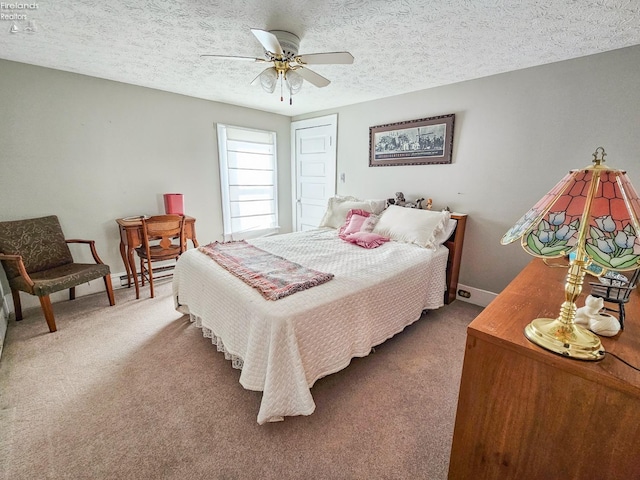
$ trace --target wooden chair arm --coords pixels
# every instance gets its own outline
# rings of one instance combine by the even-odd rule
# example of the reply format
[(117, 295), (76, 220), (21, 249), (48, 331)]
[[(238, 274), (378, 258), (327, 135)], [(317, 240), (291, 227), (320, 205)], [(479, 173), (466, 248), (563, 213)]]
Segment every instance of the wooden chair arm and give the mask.
[(104, 264), (104, 262), (99, 257), (95, 248), (95, 241), (93, 240), (75, 239), (65, 239), (66, 243), (76, 243), (87, 244), (90, 246), (91, 252), (95, 262), (98, 264)]
[(4, 261), (8, 261), (17, 263), (17, 266), (20, 274), (25, 280), (30, 287), (34, 287), (34, 282), (30, 277), (26, 270), (21, 255), (16, 255), (4, 254), (0, 253), (0, 260)]

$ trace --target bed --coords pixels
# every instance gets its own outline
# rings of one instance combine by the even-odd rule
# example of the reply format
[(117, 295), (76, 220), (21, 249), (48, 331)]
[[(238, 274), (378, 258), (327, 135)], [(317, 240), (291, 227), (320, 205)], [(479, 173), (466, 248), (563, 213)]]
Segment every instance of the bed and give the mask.
[[(266, 300), (260, 292), (229, 272), (200, 249), (193, 249), (184, 253), (177, 262), (173, 279), (173, 292), (176, 309), (187, 315), (241, 372), (240, 383), (245, 389), (263, 392), (257, 419), (259, 424), (283, 420), (285, 416), (310, 415), (316, 409), (310, 389), (318, 379), (347, 367), (352, 358), (367, 356), (373, 347), (400, 332), (408, 325), (418, 320), (425, 309), (436, 309), (455, 299), (466, 220), (466, 215), (450, 214), (454, 227), (445, 233), (448, 238), (429, 248), (402, 241), (391, 240), (373, 249), (362, 248), (341, 238), (341, 230), (323, 223), (323, 228), (254, 239), (246, 243), (311, 269), (335, 275), (330, 281), (276, 300)], [(344, 209), (333, 222), (344, 222)]]

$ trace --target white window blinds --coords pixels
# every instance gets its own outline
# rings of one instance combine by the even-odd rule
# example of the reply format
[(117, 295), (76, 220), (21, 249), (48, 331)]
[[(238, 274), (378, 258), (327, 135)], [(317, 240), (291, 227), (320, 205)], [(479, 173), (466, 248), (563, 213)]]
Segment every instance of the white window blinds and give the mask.
[(277, 204), (276, 139), (275, 132), (256, 130), (217, 124), (220, 165), (224, 234), (225, 241), (253, 237), (276, 232), (278, 228)]

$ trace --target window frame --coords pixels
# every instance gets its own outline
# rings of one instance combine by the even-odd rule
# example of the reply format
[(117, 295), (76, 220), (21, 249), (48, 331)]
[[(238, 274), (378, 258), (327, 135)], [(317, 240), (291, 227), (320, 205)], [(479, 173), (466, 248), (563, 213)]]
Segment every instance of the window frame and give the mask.
[[(217, 128), (221, 195), (221, 203), (223, 222), (223, 241), (232, 241), (253, 238), (279, 233), (278, 196), (278, 168), (277, 145), (277, 135), (275, 131), (258, 129), (218, 123)], [(249, 140), (245, 140), (246, 144), (263, 145), (270, 145), (272, 149), (271, 157), (273, 169), (264, 169), (264, 171), (272, 171), (273, 177), (273, 204), (274, 210), (266, 215), (273, 216), (274, 220), (271, 224), (237, 231), (233, 231), (233, 219), (238, 217), (234, 217), (232, 213), (231, 186), (251, 186), (251, 183), (234, 185), (230, 185), (230, 172), (231, 168), (229, 164), (229, 143), (228, 132), (231, 128), (236, 134), (242, 131), (256, 133), (260, 135), (269, 135), (271, 139), (269, 143)], [(236, 139), (231, 141), (241, 141)]]

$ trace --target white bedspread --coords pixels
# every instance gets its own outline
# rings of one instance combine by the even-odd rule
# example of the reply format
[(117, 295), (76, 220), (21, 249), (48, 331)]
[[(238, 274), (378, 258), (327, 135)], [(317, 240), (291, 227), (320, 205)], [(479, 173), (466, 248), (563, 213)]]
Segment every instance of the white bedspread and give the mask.
[(243, 360), (240, 382), (244, 388), (263, 392), (257, 423), (281, 420), (284, 416), (309, 415), (316, 409), (309, 389), (319, 378), (345, 368), (352, 358), (368, 355), (372, 347), (383, 342), (420, 318), (422, 310), (442, 307), (446, 281), (447, 248), (439, 247), (436, 251), (392, 241), (370, 250), (339, 240), (334, 229), (319, 229), (256, 239), (249, 242), (260, 248), (310, 268), (336, 275), (329, 282), (275, 301), (265, 300), (261, 294), (219, 266), (215, 261), (196, 249), (189, 250), (181, 256), (174, 271), (173, 290), (177, 309), (194, 317), (199, 325), (209, 330), (222, 341), (227, 352)]

